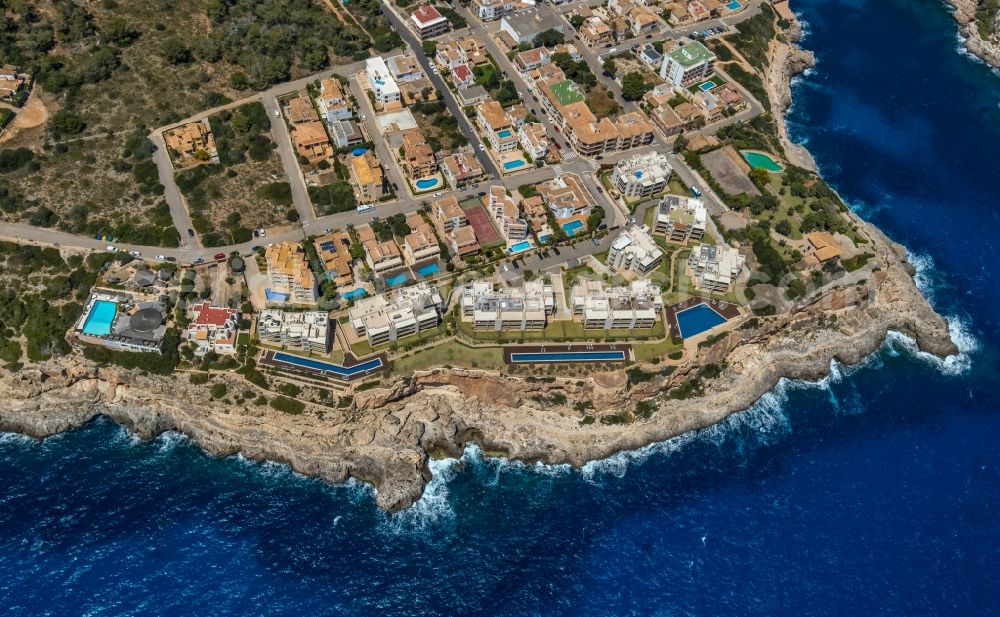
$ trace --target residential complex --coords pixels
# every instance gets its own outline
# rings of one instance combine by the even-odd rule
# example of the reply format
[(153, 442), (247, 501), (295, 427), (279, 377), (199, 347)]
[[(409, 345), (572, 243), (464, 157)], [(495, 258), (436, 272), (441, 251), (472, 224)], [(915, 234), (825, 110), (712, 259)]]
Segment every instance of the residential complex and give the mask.
[(546, 327), (548, 319), (555, 311), (555, 297), (552, 285), (537, 281), (524, 282), (520, 288), (497, 288), (490, 281), (476, 281), (465, 285), (461, 301), (463, 321), (472, 321), (476, 330), (485, 331), (540, 331)]
[(528, 224), (520, 217), (520, 213), (516, 205), (506, 193), (504, 186), (491, 186), (486, 196), (483, 197), (484, 206), (492, 216), (505, 239), (510, 243), (522, 241), (528, 236)]
[(292, 242), (285, 242), (269, 245), (265, 251), (265, 258), (267, 270), (267, 300), (299, 304), (312, 304), (316, 302), (317, 283), (309, 266), (307, 256), (300, 244)]
[(403, 252), (409, 264), (413, 264), (437, 258), (441, 253), (437, 239), (428, 223), (424, 222), (418, 214), (414, 214), (408, 222), (412, 231), (403, 238)]
[(441, 35), (448, 31), (450, 25), (447, 19), (435, 8), (428, 4), (424, 4), (417, 7), (410, 16), (411, 23), (419, 36), (423, 39), (430, 38)]
[(722, 246), (699, 244), (693, 248), (687, 264), (692, 272), (697, 288), (705, 290), (724, 293), (738, 276), (745, 262), (745, 256), (735, 249), (727, 246)]
[(551, 179), (535, 186), (545, 203), (553, 213), (557, 219), (567, 218), (579, 215), (587, 215), (595, 205), (591, 195), (578, 175), (570, 173), (562, 173)]
[(581, 280), (571, 288), (569, 302), (575, 317), (580, 319), (586, 329), (645, 329), (652, 328), (662, 315), (663, 302), (661, 288), (647, 280), (634, 280), (628, 286), (605, 288), (602, 282), (595, 280)]
[(661, 66), (660, 77), (675, 86), (686, 87), (711, 75), (714, 69), (715, 55), (701, 43), (697, 41), (693, 41), (687, 44), (673, 49), (667, 52)]
[(360, 300), (348, 313), (349, 321), (356, 335), (366, 337), (370, 344), (374, 346), (397, 340), (437, 326), (440, 320), (440, 312), (443, 306), (443, 301), (437, 289), (433, 286), (422, 282), (417, 285), (397, 290), (389, 294), (382, 294)]
[(256, 332), (262, 342), (295, 348), (314, 353), (329, 353), (332, 345), (332, 338), (334, 326), (330, 321), (328, 312), (324, 311), (294, 312), (270, 309), (259, 312), (256, 324)]
[(460, 206), (456, 197), (450, 194), (449, 196), (440, 198), (432, 203), (432, 212), (439, 222), (444, 232), (450, 232), (459, 227), (467, 226), (469, 223), (467, 216)]
[(196, 356), (202, 356), (211, 351), (220, 354), (230, 355), (236, 353), (236, 342), (239, 329), (240, 314), (238, 309), (212, 306), (207, 302), (203, 302), (192, 307), (190, 311), (193, 316), (183, 335), (183, 339), (194, 346), (194, 352)]
[(515, 2), (512, 0), (473, 0), (472, 9), (481, 21), (491, 21), (499, 19), (513, 11)]
[(538, 122), (524, 123), (518, 128), (517, 133), (518, 142), (523, 150), (534, 160), (541, 160), (545, 158), (548, 153), (549, 147), (549, 142), (545, 126)]
[(74, 329), (76, 336), (83, 341), (101, 345), (119, 351), (150, 353), (162, 353), (167, 327), (166, 307), (160, 302), (145, 296), (105, 289), (93, 289)]
[(613, 271), (621, 273), (631, 273), (640, 277), (647, 275), (658, 268), (662, 261), (663, 253), (650, 234), (648, 228), (633, 225), (624, 229), (621, 234), (612, 244), (608, 252), (607, 264)]
[(651, 152), (646, 154), (638, 155), (622, 160), (614, 167), (611, 178), (612, 183), (619, 192), (627, 199), (636, 199), (649, 197), (665, 190), (671, 174), (672, 169), (665, 156), (657, 152)]
[(684, 196), (668, 195), (662, 199), (657, 208), (654, 230), (655, 234), (663, 235), (667, 239), (673, 242), (683, 243), (689, 240), (699, 240), (703, 237), (706, 230), (707, 212), (706, 208), (701, 200)]

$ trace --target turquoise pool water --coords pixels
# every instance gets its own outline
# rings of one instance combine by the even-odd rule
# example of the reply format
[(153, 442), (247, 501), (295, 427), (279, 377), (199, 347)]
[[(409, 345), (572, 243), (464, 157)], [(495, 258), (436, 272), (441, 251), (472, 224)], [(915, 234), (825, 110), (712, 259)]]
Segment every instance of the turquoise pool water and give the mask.
[(527, 163), (523, 160), (520, 159), (516, 160), (510, 161), (503, 163), (504, 169), (508, 171), (519, 168), (525, 165)]
[(703, 91), (706, 91), (710, 90), (715, 87), (716, 87), (717, 84), (713, 81), (707, 81), (703, 83), (698, 87)]
[(290, 294), (282, 292), (276, 292), (266, 287), (265, 292), (266, 299), (269, 301), (284, 302), (290, 298)]
[(686, 338), (695, 336), (726, 322), (725, 318), (709, 306), (705, 304), (700, 304), (676, 313), (676, 317), (681, 337)]
[(497, 134), (500, 138), (504, 139), (508, 138), (512, 136), (512, 132), (507, 129), (503, 129), (505, 130), (498, 131)]
[(393, 287), (401, 285), (409, 280), (409, 278), (405, 273), (400, 273), (386, 278), (386, 283), (388, 287)]
[(117, 306), (115, 302), (100, 300), (96, 300), (83, 326), (82, 333), (93, 336), (108, 336), (111, 331), (111, 327), (114, 321), (117, 311)]
[(571, 237), (575, 236), (576, 231), (584, 227), (583, 221), (579, 220), (574, 220), (562, 226), (565, 232)]
[(418, 189), (424, 190), (432, 188), (439, 184), (439, 180), (436, 178), (426, 178), (415, 181), (415, 184)]
[(583, 351), (579, 352), (550, 352), (512, 353), (510, 357), (512, 363), (536, 363), (547, 362), (558, 363), (600, 361), (624, 361), (626, 357), (624, 351)]
[(368, 294), (364, 288), (357, 288), (348, 292), (344, 292), (340, 295), (346, 299), (353, 299), (366, 296)]
[(783, 167), (776, 162), (773, 158), (765, 154), (751, 151), (741, 151), (741, 154), (751, 167), (755, 169), (764, 169), (771, 173), (775, 173), (783, 171)]
[(515, 254), (527, 250), (531, 248), (531, 244), (527, 241), (523, 241), (512, 246), (508, 250), (509, 254)]
[(547, 242), (551, 237), (551, 235), (549, 234), (544, 234), (546, 235), (539, 236), (539, 240), (542, 244), (543, 243)]
[(739, 10), (742, 6), (742, 4), (737, 0), (732, 0), (734, 1), (730, 2), (726, 5), (726, 8), (732, 11), (734, 11)]
[(274, 360), (284, 363), (296, 365), (321, 371), (333, 373), (339, 376), (348, 377), (352, 376), (356, 374), (378, 368), (383, 365), (381, 358), (376, 358), (367, 362), (350, 367), (346, 367), (326, 362), (311, 359), (280, 352), (278, 352), (273, 355)]
[(438, 273), (439, 271), (439, 266), (436, 262), (417, 269), (417, 271), (420, 275), (424, 277), (428, 277)]

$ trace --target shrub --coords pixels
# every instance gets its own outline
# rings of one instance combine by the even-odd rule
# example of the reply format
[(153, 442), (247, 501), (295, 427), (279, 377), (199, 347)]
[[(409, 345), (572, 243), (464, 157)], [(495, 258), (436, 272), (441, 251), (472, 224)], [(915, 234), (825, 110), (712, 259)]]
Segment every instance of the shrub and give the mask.
[(282, 412), (295, 415), (303, 412), (305, 408), (305, 404), (300, 401), (284, 396), (278, 396), (270, 401), (270, 406), (275, 409)]

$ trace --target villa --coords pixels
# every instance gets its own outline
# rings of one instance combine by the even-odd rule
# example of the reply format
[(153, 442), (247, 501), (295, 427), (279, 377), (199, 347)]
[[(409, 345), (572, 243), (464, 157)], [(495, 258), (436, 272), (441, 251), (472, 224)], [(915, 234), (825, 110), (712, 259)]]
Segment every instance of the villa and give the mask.
[(298, 155), (308, 159), (309, 163), (314, 164), (333, 156), (333, 147), (322, 123), (317, 120), (293, 124), (290, 136), (296, 148)]
[(167, 132), (164, 137), (169, 150), (180, 158), (192, 158), (206, 161), (217, 157), (216, 145), (207, 120), (182, 125)]
[(348, 286), (354, 284), (354, 278), (351, 266), (353, 260), (350, 251), (352, 241), (349, 233), (345, 231), (336, 231), (317, 238), (314, 242), (314, 247), (327, 275), (337, 287)]
[(548, 210), (541, 196), (536, 195), (531, 197), (523, 199), (520, 204), (525, 217), (534, 233), (540, 236), (547, 232), (552, 232), (548, 227)]
[(673, 242), (684, 243), (690, 240), (700, 240), (706, 231), (707, 211), (701, 200), (678, 195), (667, 195), (661, 201), (657, 209), (654, 232)]
[(285, 105), (285, 112), (290, 122), (294, 124), (315, 122), (320, 119), (310, 100), (301, 94), (288, 100)]
[(624, 274), (631, 273), (640, 277), (645, 276), (658, 268), (662, 261), (663, 253), (652, 237), (647, 227), (631, 225), (623, 230), (621, 234), (612, 244), (608, 253), (607, 264), (613, 271)]
[(816, 231), (805, 234), (805, 238), (807, 243), (807, 252), (805, 258), (807, 265), (812, 266), (835, 260), (841, 256), (842, 250), (831, 233), (824, 231)]
[(366, 337), (372, 346), (388, 343), (436, 327), (440, 321), (440, 312), (444, 304), (439, 292), (434, 286), (423, 282), (414, 286), (402, 288), (390, 294), (382, 294), (360, 300), (348, 312), (349, 321), (356, 335)]
[(611, 29), (601, 17), (596, 15), (592, 15), (585, 19), (579, 30), (580, 38), (591, 47), (597, 47), (614, 42), (614, 38)]
[(484, 177), (485, 172), (474, 153), (470, 152), (461, 152), (448, 155), (441, 160), (439, 164), (448, 182), (454, 187), (459, 187), (468, 182), (474, 182)]
[(514, 60), (515, 65), (523, 72), (530, 71), (550, 63), (551, 57), (547, 50), (543, 46), (533, 49), (518, 53)]
[(401, 99), (400, 88), (391, 75), (383, 58), (377, 56), (366, 60), (365, 73), (368, 85), (375, 97), (376, 101), (384, 107), (392, 106), (399, 107)]
[(359, 125), (351, 118), (346, 120), (335, 120), (327, 123), (332, 140), (334, 144), (337, 148), (346, 148), (358, 145), (365, 141), (365, 137)]
[(327, 311), (291, 312), (280, 310), (268, 309), (260, 312), (257, 318), (256, 331), (262, 342), (300, 349), (308, 352), (323, 354), (329, 353), (332, 346), (332, 337), (334, 328)]
[(195, 356), (202, 356), (211, 351), (220, 354), (232, 355), (236, 353), (236, 340), (239, 329), (240, 315), (238, 309), (212, 306), (206, 301), (196, 305), (190, 309), (193, 318), (186, 329), (183, 338), (195, 347)]
[(539, 184), (536, 187), (541, 197), (557, 219), (588, 215), (595, 204), (579, 176), (571, 173), (561, 173), (554, 178)]
[(514, 132), (512, 123), (504, 109), (498, 102), (492, 100), (479, 104), (476, 109), (477, 119), (480, 127), (492, 148), (499, 153), (509, 152), (517, 147), (518, 139)]
[(400, 250), (397, 244), (391, 239), (380, 242), (372, 228), (366, 225), (357, 230), (358, 238), (364, 249), (366, 263), (376, 274), (382, 274), (403, 266), (403, 262)]
[(317, 106), (326, 123), (347, 120), (353, 117), (353, 110), (349, 101), (345, 96), (341, 83), (336, 78), (321, 79), (320, 86), (320, 93), (317, 99)]
[(647, 329), (653, 327), (662, 314), (663, 303), (661, 290), (659, 286), (647, 280), (642, 279), (633, 281), (627, 286), (605, 288), (602, 282), (597, 280), (582, 280), (571, 287), (569, 302), (575, 317), (580, 319), (586, 329), (612, 330), (617, 329)]
[(647, 43), (640, 50), (637, 55), (640, 60), (654, 71), (658, 70), (663, 60), (663, 55), (657, 51), (653, 45)]
[(660, 72), (660, 77), (671, 84), (681, 87), (687, 87), (711, 75), (714, 69), (715, 55), (701, 43), (697, 41), (693, 41), (687, 44), (673, 49), (666, 53)]
[(349, 157), (350, 161), (349, 170), (351, 183), (356, 199), (361, 203), (369, 203), (380, 200), (384, 195), (385, 181), (383, 171), (373, 151), (367, 151), (363, 154)]
[(270, 245), (265, 249), (265, 259), (267, 268), (268, 300), (276, 300), (296, 304), (312, 304), (316, 303), (317, 282), (309, 266), (305, 252), (298, 242), (283, 242)]
[(722, 246), (698, 244), (692, 251), (688, 261), (688, 266), (693, 274), (697, 288), (713, 292), (725, 293), (734, 280), (738, 277), (745, 262), (745, 256), (735, 249), (727, 246)]
[(552, 285), (537, 281), (527, 281), (519, 288), (506, 288), (496, 289), (494, 284), (488, 281), (477, 281), (465, 284), (461, 300), (461, 316), (463, 321), (471, 321), (476, 331), (541, 331), (546, 327), (549, 317), (555, 313), (555, 297)]
[(467, 88), (473, 86), (475, 82), (475, 76), (473, 72), (467, 64), (462, 63), (457, 65), (452, 69), (451, 76), (452, 80), (458, 88)]
[(413, 128), (402, 131), (403, 155), (402, 165), (408, 176), (414, 180), (430, 176), (437, 172), (438, 165), (432, 149), (427, 143), (422, 131), (418, 128)]
[(450, 24), (446, 18), (435, 8), (428, 4), (424, 4), (417, 7), (410, 16), (411, 23), (415, 30), (421, 39), (425, 39), (435, 37), (445, 33), (449, 30)]
[(642, 155), (636, 155), (621, 161), (614, 167), (611, 177), (611, 182), (620, 193), (627, 199), (631, 200), (649, 197), (664, 191), (671, 175), (672, 169), (665, 156), (658, 152), (650, 152)]

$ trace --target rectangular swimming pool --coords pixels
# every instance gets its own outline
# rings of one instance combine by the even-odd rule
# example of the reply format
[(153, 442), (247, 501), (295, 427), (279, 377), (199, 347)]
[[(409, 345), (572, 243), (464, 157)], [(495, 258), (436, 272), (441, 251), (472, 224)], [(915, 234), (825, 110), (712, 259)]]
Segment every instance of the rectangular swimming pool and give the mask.
[(319, 371), (331, 373), (343, 377), (350, 377), (365, 372), (382, 367), (383, 363), (381, 358), (376, 358), (354, 366), (346, 367), (330, 363), (280, 352), (276, 352), (273, 357), (276, 362), (280, 362), (308, 368)]
[(508, 171), (519, 168), (525, 165), (525, 161), (521, 159), (516, 159), (518, 160), (508, 161), (503, 163), (503, 166), (506, 171)]
[(417, 271), (421, 276), (425, 277), (429, 277), (439, 272), (439, 267), (437, 263), (433, 263), (424, 266), (417, 269)]
[(522, 241), (508, 248), (508, 254), (515, 254), (527, 250), (531, 248), (531, 244), (526, 241)]
[(731, 11), (736, 11), (740, 9), (743, 5), (737, 0), (733, 0), (727, 4), (725, 7)]
[(389, 277), (385, 279), (387, 286), (392, 287), (398, 286), (403, 284), (407, 282), (409, 278), (406, 274), (400, 273)]
[(269, 288), (265, 288), (265, 296), (268, 301), (283, 302), (287, 301), (290, 297), (290, 294), (282, 292), (275, 292)]
[(615, 350), (617, 351), (591, 351), (569, 352), (529, 352), (511, 353), (510, 358), (512, 363), (565, 363), (595, 361), (624, 361), (626, 357), (626, 351)]
[(111, 328), (117, 312), (117, 305), (115, 302), (103, 300), (95, 300), (93, 305), (82, 328), (82, 332), (87, 335), (100, 337), (107, 336), (111, 333)]
[(341, 296), (346, 299), (352, 299), (368, 295), (365, 289), (360, 287), (353, 290), (346, 292), (341, 293)]
[(497, 132), (498, 137), (505, 139), (509, 138), (512, 136), (512, 132), (508, 129), (504, 129), (502, 130)]
[(703, 91), (709, 91), (717, 85), (714, 81), (707, 81), (699, 85), (699, 89)]
[(571, 237), (575, 236), (576, 231), (584, 227), (584, 223), (578, 219), (562, 225), (565, 232)]
[(698, 304), (698, 305), (688, 308), (676, 313), (676, 318), (681, 337), (686, 338), (695, 336), (711, 329), (726, 322), (726, 318), (706, 304)]

